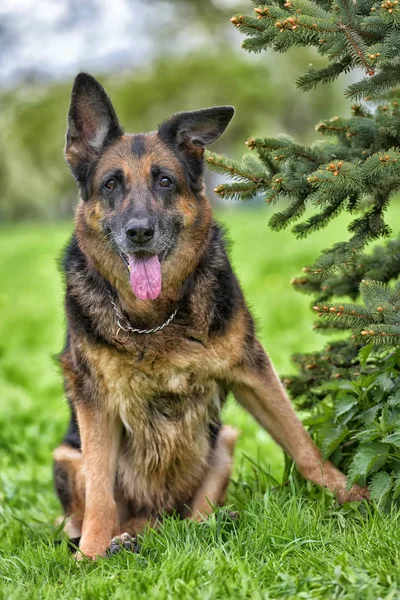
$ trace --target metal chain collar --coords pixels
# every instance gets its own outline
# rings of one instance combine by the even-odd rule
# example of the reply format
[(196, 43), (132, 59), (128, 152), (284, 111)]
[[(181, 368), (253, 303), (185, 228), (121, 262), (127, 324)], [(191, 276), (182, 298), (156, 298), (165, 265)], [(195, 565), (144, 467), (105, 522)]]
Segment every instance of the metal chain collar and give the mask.
[[(129, 337), (129, 332), (141, 334), (150, 334), (155, 333), (162, 330), (169, 325), (176, 315), (178, 310), (178, 306), (175, 310), (163, 324), (154, 328), (150, 329), (143, 329), (133, 328), (130, 324), (126, 317), (121, 314), (110, 292), (108, 290), (108, 295), (111, 303), (116, 314), (118, 327), (116, 335), (117, 339), (121, 342), (126, 342)], [(121, 332), (125, 332), (126, 336), (121, 339)]]

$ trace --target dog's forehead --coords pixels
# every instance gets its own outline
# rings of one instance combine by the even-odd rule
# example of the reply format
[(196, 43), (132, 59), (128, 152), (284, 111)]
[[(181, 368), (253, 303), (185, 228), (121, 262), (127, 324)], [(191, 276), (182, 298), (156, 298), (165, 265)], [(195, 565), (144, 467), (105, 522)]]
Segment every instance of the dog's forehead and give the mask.
[(122, 170), (128, 179), (144, 176), (148, 176), (153, 166), (163, 167), (175, 173), (179, 178), (184, 176), (182, 164), (174, 153), (160, 138), (157, 132), (142, 134), (125, 134), (105, 151), (98, 162), (96, 171), (99, 175), (117, 169)]

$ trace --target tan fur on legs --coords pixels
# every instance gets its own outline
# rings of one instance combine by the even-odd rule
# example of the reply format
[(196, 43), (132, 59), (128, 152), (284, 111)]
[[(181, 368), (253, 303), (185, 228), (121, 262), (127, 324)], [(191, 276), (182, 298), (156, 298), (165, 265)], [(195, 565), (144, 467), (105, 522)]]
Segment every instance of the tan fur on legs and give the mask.
[(68, 487), (70, 491), (71, 498), (71, 502), (68, 513), (68, 519), (65, 524), (64, 531), (70, 538), (76, 538), (81, 537), (81, 533), (85, 507), (85, 476), (81, 451), (68, 445), (62, 445), (53, 451), (53, 457), (57, 464), (61, 465), (67, 473), (68, 481)]
[(94, 559), (98, 556), (104, 556), (113, 536), (119, 533), (119, 529), (116, 504), (114, 496), (114, 487), (116, 472), (116, 463), (120, 440), (120, 423), (103, 411), (93, 410), (84, 405), (78, 405), (77, 410), (79, 426), (82, 443), (82, 451), (86, 475), (86, 493), (85, 512), (79, 553), (75, 557), (79, 559), (86, 557)]
[[(71, 505), (64, 528), (64, 532), (71, 538), (76, 538), (81, 537), (82, 531), (82, 526), (85, 512), (86, 478), (83, 460), (81, 451), (70, 446), (66, 445), (62, 445), (53, 451), (53, 456), (56, 462), (64, 467), (68, 474), (68, 485), (71, 496)], [(146, 526), (154, 527), (156, 523), (156, 517), (138, 517), (122, 521), (117, 535), (122, 535), (126, 533), (133, 537), (137, 536)], [(118, 509), (123, 513), (126, 511), (126, 506), (123, 498), (117, 496), (116, 500)], [(55, 524), (59, 525), (66, 519), (60, 516)]]
[(192, 514), (190, 518), (198, 520), (201, 520), (213, 512), (213, 505), (223, 505), (232, 470), (233, 455), (234, 449), (239, 432), (235, 429), (229, 426), (223, 426), (219, 432), (209, 468), (206, 473), (204, 480), (197, 492), (193, 500), (191, 508)]
[(328, 461), (323, 461), (320, 451), (314, 443), (296, 414), (292, 405), (272, 365), (265, 355), (265, 365), (256, 371), (250, 369), (234, 371), (233, 376), (236, 381), (233, 390), (236, 398), (259, 422), (288, 453), (295, 461), (302, 475), (314, 483), (325, 486), (337, 495), (339, 502), (368, 498), (368, 490), (356, 485), (346, 492), (346, 477)]

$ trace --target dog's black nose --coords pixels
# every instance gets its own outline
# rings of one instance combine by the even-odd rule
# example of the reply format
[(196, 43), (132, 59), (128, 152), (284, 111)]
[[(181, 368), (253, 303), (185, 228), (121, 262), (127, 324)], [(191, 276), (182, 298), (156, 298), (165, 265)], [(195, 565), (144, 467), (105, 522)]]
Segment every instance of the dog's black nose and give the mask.
[(129, 240), (137, 244), (144, 244), (150, 241), (154, 236), (155, 232), (155, 228), (148, 218), (137, 218), (130, 220), (126, 227), (126, 234)]

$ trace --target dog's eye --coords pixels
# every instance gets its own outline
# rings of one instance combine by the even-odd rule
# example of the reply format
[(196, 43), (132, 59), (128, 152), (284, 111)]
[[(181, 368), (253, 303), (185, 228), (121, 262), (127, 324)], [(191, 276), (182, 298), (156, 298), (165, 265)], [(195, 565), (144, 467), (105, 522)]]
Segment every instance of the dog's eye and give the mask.
[(159, 182), (160, 186), (165, 187), (167, 188), (172, 186), (172, 183), (171, 179), (166, 176), (163, 176), (160, 180)]
[(109, 190), (114, 190), (117, 184), (115, 180), (116, 179), (110, 179), (105, 182), (104, 187), (105, 187)]

